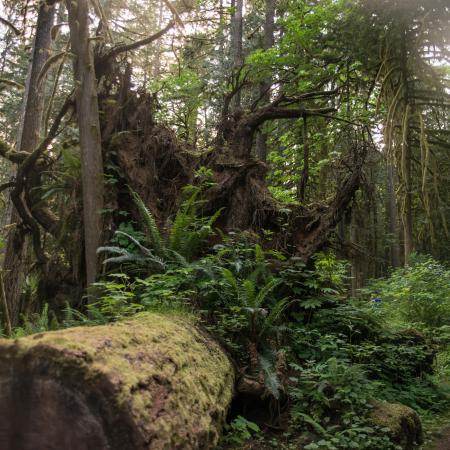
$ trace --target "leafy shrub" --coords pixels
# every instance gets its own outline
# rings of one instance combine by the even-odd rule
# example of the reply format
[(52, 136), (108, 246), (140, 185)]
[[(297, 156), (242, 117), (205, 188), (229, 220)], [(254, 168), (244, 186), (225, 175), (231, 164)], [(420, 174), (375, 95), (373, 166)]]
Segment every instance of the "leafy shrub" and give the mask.
[(381, 299), (380, 313), (390, 318), (391, 323), (396, 318), (396, 326), (402, 326), (409, 324), (417, 324), (423, 327), (438, 327), (444, 325), (450, 325), (450, 270), (442, 264), (427, 256), (412, 255), (409, 267), (398, 269), (393, 272), (389, 278), (372, 282), (368, 289), (362, 291), (362, 296)]
[(342, 361), (333, 357), (321, 363), (314, 362), (301, 366), (292, 363), (292, 367), (299, 374), (297, 378), (292, 378), (293, 385), (290, 391), (290, 397), (295, 401), (292, 412), (292, 426), (296, 429), (305, 431), (309, 433), (309, 443), (303, 447), (308, 450), (325, 449), (391, 449), (395, 448), (386, 435), (386, 431), (371, 425), (368, 417), (370, 413), (375, 384), (369, 381), (362, 367), (358, 365)]
[(51, 330), (57, 329), (59, 326), (58, 322), (52, 313), (49, 309), (48, 304), (45, 304), (41, 312), (39, 313), (32, 313), (27, 316), (22, 316), (23, 325), (13, 329), (12, 337), (17, 338), (37, 333), (45, 332)]
[(293, 257), (282, 263), (278, 275), (281, 280), (280, 287), (280, 294), (291, 299), (296, 307), (297, 318), (306, 323), (311, 322), (317, 311), (327, 307), (336, 305), (337, 300), (341, 297), (346, 281), (345, 273), (347, 270), (347, 263), (337, 260), (332, 253), (327, 254), (321, 253), (314, 258), (315, 262), (315, 267), (307, 267), (304, 261), (299, 258)]
[(143, 310), (142, 305), (137, 301), (133, 286), (128, 275), (122, 273), (118, 274), (110, 274), (108, 280), (92, 284), (98, 292), (96, 301), (87, 305), (89, 321), (97, 324), (111, 322), (137, 313)]
[(334, 293), (343, 293), (346, 289), (350, 280), (349, 273), (349, 264), (346, 260), (338, 259), (333, 252), (329, 251), (330, 252), (320, 252), (313, 256), (315, 271), (315, 273), (320, 283), (325, 286), (332, 288)]
[(172, 267), (188, 266), (189, 262), (198, 257), (202, 249), (214, 232), (213, 227), (222, 210), (217, 211), (211, 216), (203, 216), (199, 213), (204, 201), (199, 198), (204, 190), (210, 183), (204, 181), (198, 186), (187, 186), (183, 189), (187, 197), (181, 205), (170, 228), (169, 236), (163, 236), (159, 230), (154, 217), (136, 192), (131, 191), (132, 198), (139, 212), (145, 233), (136, 233), (134, 228), (126, 231), (122, 229), (117, 230), (112, 242), (118, 244), (98, 248), (97, 253), (107, 253), (114, 255), (105, 260), (103, 264), (126, 264), (130, 270), (146, 273), (161, 273)]
[(328, 308), (323, 308), (315, 314), (313, 326), (320, 329), (329, 330), (345, 335), (350, 342), (359, 342), (366, 339), (378, 339), (387, 332), (380, 317), (373, 313), (370, 309), (366, 308), (346, 302), (334, 302), (334, 304), (330, 302)]
[(255, 423), (250, 421), (239, 415), (231, 422), (231, 423), (225, 426), (226, 433), (222, 440), (223, 444), (233, 446), (231, 447), (241, 446), (247, 442), (250, 438), (260, 432), (259, 426)]

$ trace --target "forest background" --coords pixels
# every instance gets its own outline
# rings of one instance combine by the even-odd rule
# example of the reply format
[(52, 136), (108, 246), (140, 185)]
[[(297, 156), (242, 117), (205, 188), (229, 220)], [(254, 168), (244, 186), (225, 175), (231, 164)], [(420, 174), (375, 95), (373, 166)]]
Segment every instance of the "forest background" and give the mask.
[[(438, 411), (446, 410), (445, 396), (432, 376), (446, 376), (446, 340), (450, 302), (448, 280), (450, 196), (449, 140), (450, 10), (445, 1), (319, 0), (145, 1), (141, 0), (3, 1), (1, 9), (0, 76), (0, 175), (3, 264), (1, 275), (2, 318), (4, 333), (11, 336), (77, 324), (91, 325), (113, 321), (149, 309), (184, 311), (197, 316), (232, 354), (244, 375), (263, 376), (254, 394), (297, 405), (282, 422), (309, 434), (304, 448), (346, 448), (350, 441), (362, 446), (367, 433), (375, 435), (366, 448), (380, 448), (380, 428), (357, 432), (359, 409), (370, 410), (372, 380), (385, 383), (380, 398), (402, 402), (426, 413), (434, 408), (424, 398), (433, 398)], [(290, 370), (302, 372), (314, 384), (325, 372), (335, 376), (342, 368), (351, 379), (332, 378), (331, 384), (361, 386), (360, 393), (335, 406), (339, 420), (330, 413), (305, 386), (290, 387)], [(387, 367), (365, 367), (373, 352), (387, 352), (405, 371), (398, 380)], [(422, 336), (407, 342), (382, 333), (415, 327)], [(237, 420), (232, 436), (250, 434), (254, 423)], [(440, 358), (429, 364), (428, 346), (432, 339)], [(342, 329), (331, 327), (330, 318), (342, 320)], [(300, 343), (310, 347), (311, 354), (299, 354)], [(412, 362), (408, 347), (419, 345)], [(303, 403), (316, 405), (310, 414)]]

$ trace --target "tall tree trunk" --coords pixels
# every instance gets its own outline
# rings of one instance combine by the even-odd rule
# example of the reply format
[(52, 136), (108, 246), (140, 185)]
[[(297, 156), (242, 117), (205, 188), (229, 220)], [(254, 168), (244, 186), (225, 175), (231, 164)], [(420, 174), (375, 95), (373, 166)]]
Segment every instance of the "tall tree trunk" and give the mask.
[(395, 268), (400, 266), (400, 249), (398, 239), (399, 235), (398, 224), (397, 210), (395, 194), (394, 168), (391, 164), (387, 163), (387, 169), (386, 178), (387, 184), (386, 186), (387, 200), (388, 226), (388, 232), (390, 235), (390, 264)]
[[(38, 77), (49, 56), (49, 50), (51, 43), (51, 30), (53, 26), (55, 10), (53, 6), (42, 3), (39, 9), (31, 60), (27, 76), (22, 112), (17, 139), (17, 150), (31, 152), (37, 147), (40, 140), (40, 134), (45, 100), (43, 90), (38, 87)], [(5, 294), (7, 300), (12, 325), (17, 325), (21, 311), (20, 298), (28, 264), (28, 250), (25, 237), (25, 231), (22, 227), (18, 226), (10, 232), (7, 240), (3, 265)], [(12, 208), (10, 223), (15, 225), (21, 221), (16, 209)]]
[(404, 208), (402, 216), (404, 239), (404, 265), (408, 264), (410, 255), (413, 250), (413, 228), (412, 205), (412, 147), (411, 138), (410, 119), (413, 113), (410, 109), (410, 99), (408, 81), (408, 58), (407, 43), (408, 37), (405, 30), (402, 35), (401, 46), (401, 73), (402, 83), (404, 87), (404, 100), (406, 105), (404, 123), (402, 150), (402, 172), (404, 184)]
[[(154, 80), (159, 80), (161, 76), (161, 52), (162, 48), (161, 39), (158, 39), (154, 45), (153, 50), (154, 54), (152, 60), (152, 75)], [(158, 10), (157, 29), (161, 29), (163, 22), (163, 16), (164, 8), (163, 1), (160, 1), (158, 5)]]
[(404, 260), (406, 266), (408, 264), (410, 255), (413, 251), (413, 227), (412, 204), (412, 175), (411, 173), (412, 169), (411, 146), (409, 136), (404, 150), (405, 154), (404, 156), (405, 160), (405, 171), (404, 175), (405, 179), (405, 200), (403, 217), (404, 239)]
[[(274, 29), (275, 7), (276, 0), (266, 0), (265, 20), (263, 44), (263, 49), (266, 50), (270, 48), (274, 45)], [(263, 132), (259, 132), (257, 135), (256, 144), (256, 152), (257, 156), (260, 160), (265, 161), (267, 157), (267, 134)], [(260, 84), (260, 98), (266, 103), (270, 103), (270, 89), (272, 81), (270, 78)]]
[(77, 2), (66, 0), (69, 16), (70, 35), (72, 51), (76, 58), (74, 66), (75, 82), (77, 87), (76, 94), (76, 105), (80, 139), (81, 157), (81, 174), (82, 180), (83, 202), (84, 245), (86, 269), (86, 282), (88, 286), (95, 281), (97, 273), (97, 258), (96, 251), (101, 241), (102, 225), (101, 210), (103, 206), (103, 166), (100, 129), (97, 90), (97, 82), (94, 69), (94, 59), (89, 37), (89, 9), (88, 0), (77, 0)]
[[(243, 64), (243, 48), (242, 44), (243, 34), (243, 0), (232, 0), (231, 5), (233, 9), (233, 13), (231, 17), (231, 44), (232, 64), (235, 75)], [(241, 93), (239, 89), (233, 99), (233, 108), (240, 108), (241, 104)]]

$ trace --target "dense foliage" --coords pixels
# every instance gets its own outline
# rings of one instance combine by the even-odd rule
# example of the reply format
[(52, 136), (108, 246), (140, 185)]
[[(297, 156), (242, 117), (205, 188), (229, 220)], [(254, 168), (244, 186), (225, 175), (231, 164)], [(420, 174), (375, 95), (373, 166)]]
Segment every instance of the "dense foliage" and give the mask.
[(2, 269), (0, 273), (0, 334), (14, 338), (58, 328), (99, 325), (118, 321), (146, 310), (188, 315), (219, 342), (233, 361), (237, 373), (236, 396), (221, 444), (223, 448), (268, 449), (398, 449), (399, 443), (391, 428), (374, 420), (374, 412), (382, 402), (406, 404), (419, 413), (425, 426), (425, 445), (450, 406), (447, 381), (450, 375), (449, 162), (450, 53), (449, 30), (450, 8), (445, 0), (198, 0), (4, 1), (0, 1), (0, 170)]
[[(428, 257), (415, 255), (409, 267), (394, 271), (388, 278), (376, 280), (360, 292), (357, 299), (349, 299), (346, 294), (349, 282), (347, 264), (329, 252), (317, 254), (311, 267), (298, 259), (276, 252), (263, 250), (255, 236), (230, 234), (222, 237), (221, 243), (211, 246), (203, 237), (212, 235), (214, 218), (198, 218), (192, 211), (193, 204), (202, 202), (197, 190), (187, 189), (189, 196), (176, 216), (179, 222), (185, 214), (189, 216), (189, 228), (178, 229), (183, 243), (196, 242), (196, 246), (177, 247), (179, 253), (170, 244), (178, 240), (174, 230), (166, 242), (158, 232), (153, 218), (137, 195), (134, 202), (141, 208), (142, 223), (124, 227), (129, 233), (118, 230), (112, 241), (117, 245), (99, 250), (120, 254), (104, 260), (109, 272), (96, 285), (96, 300), (89, 304), (87, 316), (67, 305), (63, 318), (52, 320), (46, 305), (40, 314), (29, 317), (24, 326), (14, 330), (17, 336), (68, 326), (103, 324), (122, 319), (142, 311), (169, 311), (196, 317), (226, 348), (238, 367), (242, 378), (255, 380), (256, 390), (236, 417), (232, 418), (222, 444), (227, 448), (242, 447), (251, 442), (261, 448), (341, 449), (398, 449), (390, 439), (390, 429), (374, 423), (371, 414), (376, 399), (402, 403), (417, 409), (431, 424), (433, 415), (445, 412), (450, 405), (450, 391), (443, 383), (449, 373), (446, 368), (449, 306), (446, 292), (450, 270)], [(259, 396), (277, 401), (269, 408), (284, 432), (270, 436), (262, 433), (267, 424), (253, 415), (251, 403)], [(206, 226), (205, 234), (197, 233)], [(195, 258), (190, 248), (196, 248)], [(135, 226), (146, 231), (142, 234)]]

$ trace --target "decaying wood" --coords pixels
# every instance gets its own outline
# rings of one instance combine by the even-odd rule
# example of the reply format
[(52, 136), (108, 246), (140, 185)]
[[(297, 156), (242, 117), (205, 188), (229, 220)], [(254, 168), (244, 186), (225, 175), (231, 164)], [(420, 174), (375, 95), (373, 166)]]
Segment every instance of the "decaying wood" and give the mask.
[[(330, 204), (311, 210), (293, 205), (289, 217), (285, 217), (281, 207), (273, 198), (266, 185), (267, 166), (250, 154), (256, 131), (267, 121), (278, 119), (293, 119), (320, 116), (335, 111), (333, 107), (309, 108), (303, 103), (307, 100), (324, 98), (335, 95), (336, 91), (307, 93), (295, 99), (278, 98), (268, 105), (246, 113), (237, 109), (232, 116), (226, 115), (221, 121), (215, 150), (205, 156), (195, 154), (189, 147), (178, 142), (173, 132), (162, 125), (156, 123), (153, 117), (157, 103), (153, 96), (142, 92), (136, 93), (129, 89), (129, 74), (125, 73), (116, 94), (106, 96), (101, 100), (102, 118), (102, 140), (105, 150), (121, 169), (126, 184), (139, 193), (162, 227), (166, 227), (176, 212), (181, 200), (183, 187), (194, 181), (194, 170), (203, 164), (212, 170), (215, 184), (205, 192), (206, 202), (202, 209), (205, 214), (212, 214), (222, 207), (223, 211), (216, 224), (225, 231), (269, 229), (275, 233), (274, 243), (279, 231), (285, 246), (289, 245), (290, 250), (307, 259), (319, 248), (324, 245), (350, 204), (354, 194), (359, 187), (362, 167), (368, 144), (356, 143), (348, 151), (350, 172)], [(129, 209), (130, 200), (125, 187), (119, 192), (115, 207)], [(281, 221), (288, 222), (281, 232), (280, 227)]]
[(233, 395), (234, 377), (233, 366), (217, 344), (186, 318), (156, 314), (145, 314), (124, 322), (106, 326), (74, 328), (31, 336), (14, 341), (0, 340), (0, 449), (5, 450), (182, 450), (215, 448)]

